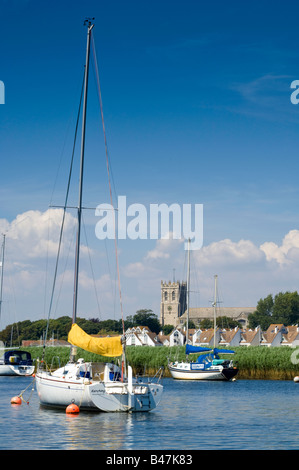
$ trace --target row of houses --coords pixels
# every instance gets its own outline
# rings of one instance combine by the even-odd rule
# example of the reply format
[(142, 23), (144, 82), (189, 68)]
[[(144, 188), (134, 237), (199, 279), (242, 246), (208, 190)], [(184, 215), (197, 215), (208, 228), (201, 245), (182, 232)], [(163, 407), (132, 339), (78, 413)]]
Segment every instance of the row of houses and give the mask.
[[(214, 343), (218, 346), (226, 347), (247, 346), (266, 346), (270, 347), (285, 346), (295, 347), (299, 346), (299, 329), (298, 325), (290, 326), (285, 326), (282, 324), (272, 324), (266, 331), (262, 331), (260, 327), (253, 329), (241, 329), (237, 327), (233, 329), (223, 329), (217, 328), (216, 332), (212, 329), (200, 330), (190, 329), (188, 332), (188, 342), (194, 346), (213, 347)], [(166, 336), (161, 333), (157, 334), (153, 333), (146, 327), (140, 326), (141, 327), (131, 328), (126, 331), (126, 344), (137, 346), (174, 346), (186, 344), (186, 331), (183, 329), (175, 328), (170, 335)]]
[[(204, 330), (198, 329), (190, 329), (188, 332), (188, 342), (194, 346), (213, 347), (214, 343), (218, 346), (226, 347), (247, 346), (266, 346), (271, 347), (284, 346), (299, 347), (299, 329), (298, 325), (288, 326), (287, 327), (282, 324), (272, 324), (265, 332), (258, 327), (254, 329), (241, 329), (237, 327), (233, 329), (208, 329)], [(150, 346), (154, 347), (161, 346), (181, 346), (186, 344), (186, 330), (178, 328), (176, 328), (167, 336), (161, 333), (157, 334), (150, 331), (148, 327), (144, 326), (130, 328), (125, 332), (126, 346)], [(39, 346), (43, 344), (42, 340), (38, 341), (22, 341), (22, 347), (35, 346)], [(46, 346), (57, 346), (70, 345), (65, 341), (57, 341), (52, 339), (47, 342)]]

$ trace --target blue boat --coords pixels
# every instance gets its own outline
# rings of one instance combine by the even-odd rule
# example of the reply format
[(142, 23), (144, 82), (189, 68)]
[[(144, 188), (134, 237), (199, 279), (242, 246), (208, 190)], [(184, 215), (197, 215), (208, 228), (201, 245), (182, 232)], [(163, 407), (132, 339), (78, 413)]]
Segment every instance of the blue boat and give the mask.
[(232, 360), (221, 359), (218, 354), (234, 354), (234, 351), (225, 349), (198, 347), (186, 344), (186, 355), (202, 352), (206, 353), (199, 355), (195, 361), (170, 362), (168, 366), (171, 374), (174, 379), (189, 380), (214, 380), (229, 381), (234, 379), (238, 372), (238, 369), (234, 365)]

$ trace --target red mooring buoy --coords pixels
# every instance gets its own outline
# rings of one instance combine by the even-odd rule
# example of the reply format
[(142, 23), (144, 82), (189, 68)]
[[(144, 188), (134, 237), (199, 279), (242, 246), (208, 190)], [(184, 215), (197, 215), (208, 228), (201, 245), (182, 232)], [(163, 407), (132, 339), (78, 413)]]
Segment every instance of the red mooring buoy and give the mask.
[(66, 409), (66, 413), (69, 414), (78, 414), (80, 410), (79, 411), (79, 406), (75, 405), (77, 404), (71, 403), (73, 404), (68, 405)]
[(11, 404), (21, 405), (22, 401), (20, 397), (18, 396), (14, 396), (16, 397), (11, 398)]

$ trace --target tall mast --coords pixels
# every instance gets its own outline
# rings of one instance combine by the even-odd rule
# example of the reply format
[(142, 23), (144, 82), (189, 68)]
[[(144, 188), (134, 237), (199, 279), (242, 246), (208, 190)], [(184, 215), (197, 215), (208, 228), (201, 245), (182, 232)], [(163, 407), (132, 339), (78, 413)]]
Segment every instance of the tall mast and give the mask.
[(77, 230), (76, 250), (75, 265), (74, 283), (73, 304), (73, 315), (72, 320), (74, 324), (76, 322), (77, 308), (78, 281), (79, 269), (80, 236), (81, 234), (81, 223), (82, 201), (83, 179), (84, 160), (85, 140), (86, 118), (87, 100), (88, 82), (89, 66), (90, 46), (90, 42), (91, 32), (94, 25), (87, 19), (84, 24), (87, 24), (88, 28), (87, 35), (86, 60), (85, 65), (84, 92), (83, 108), (82, 127), (81, 150), (80, 170), (79, 183), (79, 198), (77, 212), (78, 225)]
[(3, 282), (4, 266), (4, 261), (5, 243), (5, 234), (3, 234), (2, 252), (1, 263), (1, 273), (0, 290), (0, 316), (1, 318), (2, 300)]
[(214, 312), (214, 349), (216, 346), (216, 314), (217, 296), (217, 283), (218, 277), (216, 274), (214, 277), (214, 300), (213, 304)]
[(189, 328), (189, 309), (190, 283), (190, 237), (188, 240), (188, 255), (187, 280), (187, 315), (186, 334), (186, 345), (188, 344)]

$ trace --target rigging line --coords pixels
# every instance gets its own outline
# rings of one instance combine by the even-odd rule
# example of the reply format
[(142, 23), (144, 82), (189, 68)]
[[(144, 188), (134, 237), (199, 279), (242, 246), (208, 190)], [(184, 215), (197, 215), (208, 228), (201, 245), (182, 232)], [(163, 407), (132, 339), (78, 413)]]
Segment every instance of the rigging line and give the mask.
[[(64, 151), (65, 153), (65, 149), (73, 119), (75, 116), (75, 106), (74, 106), (70, 113), (70, 115), (66, 128), (66, 130), (63, 143), (62, 144), (62, 148), (58, 165), (53, 186), (52, 191), (50, 198), (50, 206), (52, 206), (52, 202), (54, 195), (55, 190), (57, 185), (59, 173), (62, 166)], [(80, 90), (80, 83), (75, 86), (78, 86), (78, 90)], [(82, 84), (81, 87), (82, 89)]]
[(81, 107), (83, 92), (83, 84), (82, 84), (80, 100), (78, 110), (77, 120), (76, 125), (74, 138), (72, 154), (70, 168), (68, 181), (64, 207), (63, 210), (63, 215), (60, 232), (58, 250), (54, 274), (54, 278), (52, 288), (50, 303), (48, 314), (48, 318), (44, 340), (44, 344), (43, 346), (45, 351), (46, 340), (48, 333), (49, 324), (49, 320), (52, 306), (55, 287), (58, 267), (58, 263), (60, 254), (65, 218), (66, 212), (66, 208), (69, 194), (70, 186), (74, 157), (76, 140), (80, 115), (80, 111)]
[(101, 313), (100, 304), (97, 292), (95, 279), (93, 267), (91, 259), (89, 246), (87, 237), (86, 228), (83, 215), (82, 214), (83, 224), (83, 228), (85, 236), (87, 247), (88, 254), (91, 271), (92, 274), (94, 287), (97, 304), (100, 317), (101, 319)]
[(115, 185), (112, 168), (111, 161), (109, 154), (108, 145), (106, 135), (104, 120), (103, 106), (102, 99), (100, 83), (97, 59), (97, 57), (93, 35), (92, 36), (92, 45), (94, 61), (94, 66), (93, 71), (95, 74), (96, 87), (98, 91), (98, 93), (100, 104), (101, 116), (105, 142), (105, 149), (106, 153), (107, 165), (109, 165), (108, 170), (109, 174), (112, 184), (115, 198), (117, 194), (116, 190)]
[[(109, 186), (111, 207), (114, 207), (113, 204), (110, 175), (109, 164), (108, 148), (104, 120), (102, 100), (98, 68), (94, 39), (91, 33), (93, 55), (95, 66), (97, 81), (98, 90), (100, 105), (101, 114), (103, 130), (105, 146), (106, 160)], [(114, 238), (115, 242), (116, 262), (117, 266), (118, 284), (120, 300), (120, 304), (122, 320), (123, 334), (125, 333), (124, 320), (123, 312), (122, 297), (120, 281), (119, 263), (118, 258), (117, 242), (115, 222), (115, 216), (114, 218)]]
[(69, 244), (68, 253), (67, 253), (64, 267), (59, 291), (57, 297), (55, 310), (54, 315), (56, 315), (58, 307), (58, 305), (62, 289), (64, 281), (65, 275), (67, 268), (69, 257), (70, 252), (73, 245), (74, 237), (76, 229), (75, 226), (72, 233), (72, 237), (70, 237), (70, 241)]

